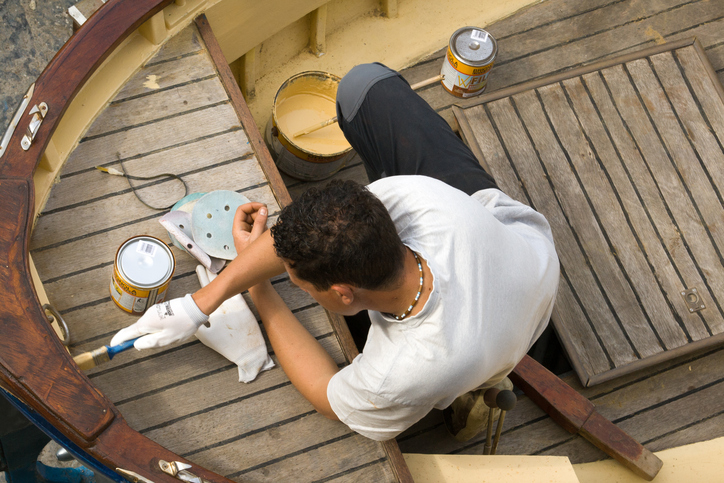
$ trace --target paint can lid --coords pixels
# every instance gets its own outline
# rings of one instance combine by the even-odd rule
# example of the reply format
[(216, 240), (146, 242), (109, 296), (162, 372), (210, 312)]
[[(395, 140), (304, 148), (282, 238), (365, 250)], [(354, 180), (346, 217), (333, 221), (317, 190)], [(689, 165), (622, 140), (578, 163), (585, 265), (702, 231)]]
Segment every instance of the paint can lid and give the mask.
[(482, 66), (488, 64), (493, 61), (497, 53), (497, 43), (493, 37), (485, 30), (475, 27), (465, 27), (456, 31), (450, 39), (450, 48), (455, 56), (466, 63), (473, 66)]
[(128, 240), (119, 250), (117, 258), (121, 274), (131, 283), (140, 288), (150, 288), (159, 286), (172, 275), (174, 268), (174, 262), (170, 251), (166, 245), (155, 238), (146, 236), (139, 236)]

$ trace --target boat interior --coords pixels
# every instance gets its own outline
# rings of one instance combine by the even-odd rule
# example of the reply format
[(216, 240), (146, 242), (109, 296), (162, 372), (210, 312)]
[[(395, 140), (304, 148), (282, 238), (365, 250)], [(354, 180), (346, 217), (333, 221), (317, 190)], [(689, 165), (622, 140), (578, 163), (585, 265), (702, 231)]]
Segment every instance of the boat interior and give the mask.
[[(137, 320), (116, 306), (108, 293), (116, 252), (123, 241), (140, 234), (169, 239), (158, 219), (166, 212), (143, 205), (168, 207), (184, 196), (184, 185), (169, 177), (142, 180), (109, 175), (95, 168), (113, 168), (144, 179), (170, 172), (184, 179), (189, 193), (231, 190), (268, 205), (272, 224), (280, 209), (308, 189), (338, 179), (369, 183), (361, 159), (356, 156), (323, 180), (300, 180), (277, 170), (264, 138), (278, 87), (299, 71), (325, 71), (342, 77), (355, 64), (378, 61), (398, 70), (411, 85), (439, 75), (451, 32), (467, 24), (483, 27), (498, 41), (498, 53), (484, 94), (466, 100), (451, 95), (437, 82), (417, 91), (463, 139), (505, 192), (544, 213), (551, 222), (562, 267), (561, 285), (550, 329), (530, 353), (596, 406), (596, 410), (652, 452), (724, 437), (724, 382), (720, 369), (724, 364), (724, 238), (724, 176), (724, 0), (559, 0), (495, 2), (483, 13), (462, 2), (374, 1), (235, 2), (184, 0), (165, 5), (115, 48), (75, 96), (47, 144), (34, 172), (35, 196), (29, 251), (38, 299), (53, 306), (68, 326), (68, 352), (75, 355), (101, 347), (120, 329)], [(483, 455), (486, 433), (462, 444), (447, 433), (441, 411), (434, 410), (394, 441), (377, 444), (322, 416), (296, 391), (278, 365), (247, 384), (238, 382), (236, 366), (195, 339), (160, 349), (126, 352), (84, 374), (134, 431), (185, 459), (233, 481), (409, 481), (403, 454)], [(569, 433), (519, 390), (517, 404), (505, 419), (497, 454), (567, 457), (573, 465), (611, 458), (580, 435)], [(292, 311), (342, 367), (357, 354), (342, 318), (326, 311), (283, 275), (272, 282)], [(175, 247), (176, 269), (166, 299), (197, 291), (196, 260)], [(77, 36), (108, 7), (86, 0), (77, 4)]]

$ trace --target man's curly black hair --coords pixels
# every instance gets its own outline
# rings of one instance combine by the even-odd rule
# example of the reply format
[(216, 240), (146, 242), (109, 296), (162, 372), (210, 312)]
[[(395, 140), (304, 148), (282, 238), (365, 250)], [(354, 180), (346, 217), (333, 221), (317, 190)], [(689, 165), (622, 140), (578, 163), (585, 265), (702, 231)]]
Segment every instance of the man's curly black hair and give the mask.
[(404, 263), (405, 247), (401, 241), (390, 216), (382, 202), (365, 187), (352, 181), (342, 181), (336, 180), (321, 189), (311, 188), (291, 204), (283, 209), (276, 224), (271, 229), (276, 253), (292, 267), (298, 277), (314, 285), (317, 290), (326, 291), (335, 283), (346, 283), (363, 289), (380, 290), (393, 288), (402, 274)]

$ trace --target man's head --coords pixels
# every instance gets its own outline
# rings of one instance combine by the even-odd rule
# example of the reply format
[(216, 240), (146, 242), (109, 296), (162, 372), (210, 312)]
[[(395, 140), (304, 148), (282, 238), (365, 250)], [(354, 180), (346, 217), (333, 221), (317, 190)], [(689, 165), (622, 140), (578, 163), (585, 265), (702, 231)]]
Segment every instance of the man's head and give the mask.
[(403, 271), (405, 250), (389, 214), (382, 202), (364, 187), (352, 181), (334, 181), (321, 189), (311, 188), (291, 204), (283, 209), (276, 224), (271, 229), (275, 251), (294, 271), (297, 278), (312, 284), (316, 290), (325, 291), (335, 284), (345, 284), (368, 290), (386, 290), (394, 287)]

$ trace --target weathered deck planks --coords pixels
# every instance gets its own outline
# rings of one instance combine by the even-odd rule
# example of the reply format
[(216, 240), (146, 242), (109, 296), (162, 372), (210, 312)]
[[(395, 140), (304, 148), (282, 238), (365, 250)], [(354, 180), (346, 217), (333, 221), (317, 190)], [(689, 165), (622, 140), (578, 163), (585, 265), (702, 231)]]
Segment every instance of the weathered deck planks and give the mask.
[[(701, 41), (721, 79), (724, 79), (724, 57), (721, 53), (721, 32), (724, 27), (724, 5), (721, 1), (685, 0), (648, 1), (644, 0), (602, 0), (582, 2), (567, 0), (548, 0), (486, 27), (495, 36), (499, 46), (499, 54), (489, 80), (488, 91), (493, 91), (557, 73), (668, 41), (672, 41), (696, 36)], [(450, 108), (453, 104), (464, 103), (446, 93), (442, 87), (431, 86), (419, 92), (450, 124), (456, 125)], [(403, 71), (403, 75), (412, 83), (438, 75), (446, 49), (442, 49), (424, 61)]]
[[(95, 171), (96, 164), (120, 169), (120, 161), (129, 174), (146, 177), (168, 172), (182, 176), (191, 193), (223, 189), (233, 190), (269, 205), (273, 223), (280, 208), (276, 194), (220, 77), (195, 26), (190, 27), (163, 46), (158, 55), (139, 71), (95, 121), (61, 170), (61, 183), (55, 187), (33, 233), (30, 249), (50, 300), (66, 319), (73, 335), (72, 354), (106, 345), (115, 332), (137, 320), (115, 307), (108, 290), (116, 248), (129, 237), (140, 234), (168, 237), (157, 220), (164, 214), (141, 205), (124, 179)], [(224, 475), (242, 481), (310, 481), (322, 479), (344, 481), (367, 473), (378, 481), (395, 480), (385, 448), (350, 431), (345, 425), (325, 419), (295, 390), (279, 367), (261, 374), (252, 384), (239, 384), (236, 366), (194, 339), (168, 348), (123, 354), (87, 373), (97, 388), (114, 401), (131, 426), (166, 447)], [(347, 363), (341, 345), (324, 310), (282, 275), (272, 282), (286, 303), (340, 366)], [(132, 180), (141, 199), (156, 206), (170, 205), (184, 194), (178, 180)], [(194, 269), (197, 262), (173, 247), (178, 264), (168, 297), (179, 297), (199, 288)]]
[[(647, 366), (721, 340), (723, 311), (720, 304), (723, 241), (717, 229), (724, 215), (719, 174), (708, 173), (722, 157), (722, 146), (715, 136), (702, 106), (724, 103), (711, 76), (698, 81), (709, 85), (709, 97), (700, 97), (691, 87), (688, 76), (703, 69), (702, 57), (692, 44), (671, 51), (653, 52), (620, 64), (588, 69), (579, 75), (519, 92), (485, 104), (484, 96), (478, 105), (459, 112), (466, 137), (505, 191), (540, 210), (551, 222), (562, 266), (562, 276), (577, 298), (559, 299), (552, 319), (583, 383), (589, 385)], [(703, 306), (688, 307), (681, 292), (696, 288)], [(610, 361), (604, 361), (590, 350), (597, 342)], [(700, 69), (690, 68), (699, 59)], [(688, 73), (679, 59), (690, 66)]]
[[(724, 360), (724, 349), (716, 349), (706, 353), (665, 363), (661, 366), (587, 388), (582, 387), (574, 375), (563, 378), (566, 382), (593, 402), (600, 414), (614, 422), (651, 451), (655, 451), (721, 436), (724, 431), (724, 419), (719, 401), (724, 391), (720, 368)], [(498, 454), (564, 455), (570, 457), (572, 464), (604, 459), (605, 455), (580, 436), (573, 436), (559, 427), (528, 399), (520, 395), (517, 407), (507, 414)], [(409, 453), (481, 454), (486, 438), (482, 435), (466, 443), (459, 443), (449, 436), (443, 424), (441, 412), (434, 411), (398, 438), (401, 449)]]
[[(547, 0), (486, 27), (499, 41), (499, 55), (490, 78), (488, 93), (659, 44), (697, 36), (720, 80), (724, 81), (724, 2), (617, 0), (574, 1), (570, 0)], [(668, 347), (675, 347), (682, 339), (696, 341), (710, 336), (708, 326), (719, 327), (723, 320), (720, 313), (709, 314), (707, 322), (678, 305), (660, 308), (662, 298), (677, 297), (680, 279), (704, 288), (708, 270), (702, 273), (681, 240), (675, 224), (668, 220), (666, 203), (655, 195), (658, 190), (626, 125), (620, 119), (601, 73), (586, 75), (582, 81), (564, 81), (560, 88), (570, 99), (571, 108), (597, 157), (605, 161), (605, 179), (588, 179), (593, 187), (612, 185), (605, 193), (596, 193), (598, 206), (608, 200), (623, 208), (605, 216), (606, 227), (616, 223), (636, 224), (635, 242), (648, 248), (646, 258), (628, 247), (632, 236), (623, 233), (615, 240), (616, 254), (627, 271), (648, 282), (633, 302), (655, 313), (673, 311), (681, 322), (663, 335)], [(625, 426), (626, 431), (654, 451), (724, 435), (724, 417), (715, 403), (711, 407), (695, 402), (699, 389), (712, 383), (721, 400), (724, 394), (716, 367), (724, 362), (721, 350), (702, 356), (694, 356), (667, 363), (585, 389), (572, 375), (566, 380), (595, 403), (601, 414)], [(595, 367), (610, 367), (635, 360), (635, 354), (614, 318), (602, 319), (595, 308), (608, 303), (595, 278), (583, 279), (564, 270), (558, 297), (575, 310), (557, 316), (565, 321), (587, 358), (569, 354), (571, 361), (592, 374)], [(515, 410), (508, 415), (499, 454), (550, 454), (570, 456), (573, 462), (591, 461), (607, 457), (583, 439), (564, 432), (522, 395)], [(677, 55), (675, 60), (687, 74), (689, 90), (696, 94), (693, 107), (667, 78), (680, 75), (680, 69), (661, 69), (657, 74), (675, 101), (677, 115), (691, 132), (696, 143), (714, 148), (711, 159), (719, 159), (714, 144), (724, 141), (724, 116), (718, 103), (700, 103), (696, 100), (716, 96), (705, 70), (688, 55)], [(482, 454), (482, 439), (466, 444), (457, 443), (445, 430), (440, 412), (434, 411), (397, 439), (404, 453), (457, 453)], [(431, 86), (418, 91), (454, 128), (458, 128), (450, 106), (474, 101), (462, 101), (447, 94), (438, 86)], [(438, 75), (445, 49), (400, 72), (411, 84)], [(489, 148), (504, 158), (508, 156), (491, 125), (484, 123), (471, 126), (479, 140), (485, 138)], [(357, 160), (334, 175), (332, 179), (353, 179), (363, 184), (368, 182), (363, 166)], [(284, 176), (293, 199), (309, 188), (329, 181), (303, 182)], [(661, 421), (655, 435), (643, 431), (653, 418), (645, 416), (658, 407)], [(684, 397), (690, 393), (690, 420), (670, 403)], [(575, 265), (589, 263), (578, 250), (561, 255)], [(526, 193), (520, 185), (512, 182), (505, 191), (518, 195)], [(655, 64), (669, 65), (664, 55), (651, 61)], [(603, 171), (592, 163), (582, 162), (578, 166)], [(660, 325), (660, 318), (651, 317), (651, 328)], [(506, 149), (529, 149), (529, 142)], [(709, 173), (721, 174), (721, 169), (706, 168)], [(650, 201), (644, 208), (640, 201), (644, 196)], [(657, 266), (657, 276), (652, 276), (651, 265)], [(634, 177), (640, 182), (636, 187), (630, 178)], [(595, 105), (581, 90), (596, 100)], [(578, 305), (585, 299), (585, 310)], [(576, 242), (571, 232), (569, 242)]]

